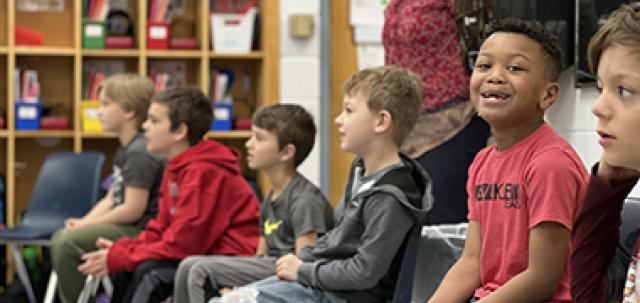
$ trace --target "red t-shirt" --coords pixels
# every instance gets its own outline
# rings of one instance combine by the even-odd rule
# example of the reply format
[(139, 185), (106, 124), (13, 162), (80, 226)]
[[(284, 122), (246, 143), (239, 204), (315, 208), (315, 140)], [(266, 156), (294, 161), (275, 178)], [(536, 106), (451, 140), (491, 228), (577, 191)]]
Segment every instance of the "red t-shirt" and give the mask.
[[(528, 267), (529, 230), (542, 222), (556, 222), (571, 230), (575, 217), (585, 193), (588, 176), (587, 170), (572, 147), (545, 123), (526, 138), (504, 151), (497, 151), (495, 145), (490, 146), (479, 152), (469, 170), (469, 178), (467, 186), (468, 196), (469, 220), (478, 221), (481, 229), (482, 238), (481, 255), (481, 286), (475, 292), (475, 296), (485, 297)], [(572, 301), (569, 286), (569, 254), (567, 254), (564, 271), (557, 290), (549, 301), (554, 302)]]

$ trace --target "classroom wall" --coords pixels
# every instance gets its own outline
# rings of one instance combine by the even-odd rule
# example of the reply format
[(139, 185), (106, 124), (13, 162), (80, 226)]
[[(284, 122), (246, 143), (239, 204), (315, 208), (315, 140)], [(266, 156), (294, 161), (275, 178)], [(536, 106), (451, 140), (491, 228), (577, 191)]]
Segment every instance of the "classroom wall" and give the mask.
[[(567, 69), (562, 75), (560, 80), (561, 88), (559, 97), (555, 104), (547, 112), (546, 119), (576, 150), (587, 167), (590, 169), (595, 162), (599, 161), (602, 149), (598, 142), (598, 137), (595, 131), (597, 124), (597, 119), (591, 112), (591, 106), (598, 96), (598, 91), (594, 88), (575, 88), (575, 75), (572, 69)], [(640, 197), (640, 184), (632, 191), (631, 196)]]
[[(280, 0), (280, 102), (285, 103), (294, 103), (302, 106), (312, 113), (317, 126), (319, 124), (320, 104), (321, 97), (320, 88), (321, 71), (320, 66), (320, 28), (320, 0)], [(289, 18), (290, 14), (312, 14), (315, 19), (315, 31), (311, 39), (292, 39), (289, 34)], [(299, 171), (319, 187), (321, 178), (320, 159), (320, 142), (318, 133), (314, 148), (305, 162), (300, 166)]]

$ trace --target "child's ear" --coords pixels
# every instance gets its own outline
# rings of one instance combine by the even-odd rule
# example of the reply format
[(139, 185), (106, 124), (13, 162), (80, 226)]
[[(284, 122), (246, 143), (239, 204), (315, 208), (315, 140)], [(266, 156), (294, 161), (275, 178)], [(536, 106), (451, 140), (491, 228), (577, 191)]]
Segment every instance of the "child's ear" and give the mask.
[(173, 135), (175, 141), (188, 140), (188, 128), (186, 124), (185, 123), (181, 123), (176, 129), (177, 130), (172, 131)]
[(287, 144), (280, 152), (280, 161), (284, 162), (292, 160), (295, 156), (296, 150), (295, 146), (292, 144)]
[(374, 131), (381, 133), (391, 128), (392, 122), (392, 118), (391, 113), (387, 110), (380, 110), (377, 115), (378, 117)]
[(136, 118), (135, 111), (131, 110), (133, 111), (129, 111), (125, 112), (125, 116), (127, 120), (134, 120)]
[(549, 108), (556, 100), (558, 96), (559, 90), (560, 88), (558, 83), (556, 82), (552, 82), (548, 84), (545, 90), (545, 93), (540, 103), (539, 102), (539, 107), (543, 110), (545, 110)]

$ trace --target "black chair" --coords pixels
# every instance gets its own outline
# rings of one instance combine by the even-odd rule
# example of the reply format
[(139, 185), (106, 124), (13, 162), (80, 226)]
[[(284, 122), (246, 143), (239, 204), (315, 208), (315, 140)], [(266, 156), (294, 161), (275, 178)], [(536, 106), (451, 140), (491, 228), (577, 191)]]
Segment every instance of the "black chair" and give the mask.
[[(64, 226), (64, 220), (70, 217), (80, 217), (87, 213), (98, 198), (100, 177), (105, 155), (97, 152), (86, 152), (78, 154), (70, 152), (55, 152), (48, 155), (38, 174), (31, 196), (28, 207), (24, 214), (22, 221), (13, 228), (0, 230), (0, 244), (13, 244), (11, 246), (18, 276), (26, 291), (29, 303), (37, 303), (25, 265), (17, 245), (29, 245), (50, 246), (50, 238), (55, 231)], [(52, 278), (56, 276), (53, 272)]]

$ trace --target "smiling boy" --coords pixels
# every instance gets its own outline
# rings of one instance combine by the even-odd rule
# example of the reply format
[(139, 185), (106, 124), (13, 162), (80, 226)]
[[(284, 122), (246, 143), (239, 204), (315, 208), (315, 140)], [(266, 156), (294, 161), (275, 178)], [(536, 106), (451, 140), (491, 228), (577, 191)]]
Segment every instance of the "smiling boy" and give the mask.
[(469, 228), (462, 256), (449, 271), (430, 302), (570, 302), (568, 266), (569, 237), (577, 210), (585, 192), (587, 173), (580, 159), (570, 145), (543, 121), (544, 112), (556, 101), (559, 89), (558, 80), (561, 64), (561, 55), (556, 38), (550, 35), (539, 22), (508, 18), (492, 23), (481, 47), (471, 78), (470, 88), (471, 100), (481, 117), (490, 124), (496, 143), (482, 150), (476, 157), (470, 168), (467, 189), (469, 197)]

